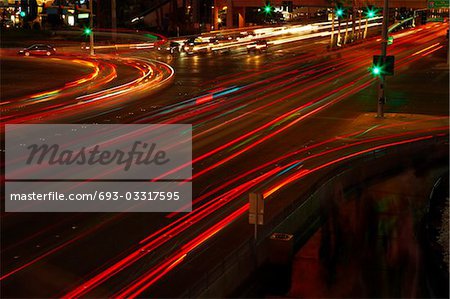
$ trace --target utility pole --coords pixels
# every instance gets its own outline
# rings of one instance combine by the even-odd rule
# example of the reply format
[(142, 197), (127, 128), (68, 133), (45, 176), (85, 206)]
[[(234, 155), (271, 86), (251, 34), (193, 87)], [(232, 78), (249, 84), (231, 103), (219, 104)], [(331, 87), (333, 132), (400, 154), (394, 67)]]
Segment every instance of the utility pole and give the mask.
[(351, 42), (354, 42), (356, 39), (356, 12), (355, 8), (356, 4), (356, 0), (353, 0), (352, 3), (352, 37)]
[(339, 15), (338, 18), (338, 31), (337, 42), (337, 46), (341, 46), (341, 23)]
[(94, 50), (94, 38), (93, 21), (93, 0), (89, 0), (90, 19), (90, 48), (90, 54), (91, 56), (95, 55)]
[[(389, 11), (388, 0), (384, 0), (383, 16), (382, 31), (381, 55), (382, 66), (386, 64), (387, 47), (388, 41), (388, 33)], [(384, 105), (386, 101), (385, 94), (385, 89), (386, 77), (382, 72), (379, 77), (378, 97), (377, 112), (377, 118), (384, 118)]]
[(111, 21), (112, 33), (112, 37), (113, 41), (116, 41), (117, 37), (117, 25), (116, 8), (116, 0), (111, 0)]
[(334, 14), (334, 10), (332, 10), (331, 15), (331, 34), (330, 47), (331, 51), (334, 47), (334, 33), (335, 27), (334, 20), (335, 16)]
[(335, 28), (334, 23), (334, 12), (332, 12), (331, 15), (332, 20), (331, 27), (331, 36), (330, 45), (330, 49), (333, 49), (334, 47), (334, 32)]

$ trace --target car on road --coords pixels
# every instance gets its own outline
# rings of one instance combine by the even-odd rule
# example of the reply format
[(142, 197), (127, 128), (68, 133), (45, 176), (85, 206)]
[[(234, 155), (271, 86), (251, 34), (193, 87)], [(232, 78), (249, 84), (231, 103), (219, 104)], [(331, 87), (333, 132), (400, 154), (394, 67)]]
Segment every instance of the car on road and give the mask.
[(158, 51), (163, 53), (178, 54), (181, 52), (182, 46), (180, 43), (171, 41), (172, 42), (168, 42), (157, 47), (157, 49)]
[(212, 44), (208, 40), (204, 40), (200, 37), (192, 37), (190, 38), (184, 42), (184, 50), (187, 54), (206, 53), (210, 51), (211, 47)]
[(260, 52), (267, 51), (268, 47), (268, 45), (267, 41), (262, 39), (263, 40), (258, 40), (252, 43), (247, 45), (247, 49), (248, 53), (255, 52)]
[(56, 49), (50, 45), (46, 44), (35, 44), (31, 46), (18, 51), (18, 54), (26, 56), (35, 55), (50, 56), (56, 54)]

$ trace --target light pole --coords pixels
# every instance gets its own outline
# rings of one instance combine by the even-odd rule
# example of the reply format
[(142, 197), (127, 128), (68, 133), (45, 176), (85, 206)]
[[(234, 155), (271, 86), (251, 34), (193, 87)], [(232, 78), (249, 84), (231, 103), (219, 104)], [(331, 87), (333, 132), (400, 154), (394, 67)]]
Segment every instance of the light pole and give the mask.
[(93, 21), (93, 0), (89, 0), (90, 19), (90, 39), (90, 55), (95, 55), (94, 50), (94, 38)]
[(116, 0), (111, 0), (111, 21), (112, 33), (112, 37), (113, 41), (116, 41), (117, 37), (117, 23), (116, 6)]
[(211, 20), (210, 31), (212, 31), (216, 29), (214, 25), (215, 21), (215, 17), (214, 19), (215, 13), (215, 7), (213, 4), (211, 7)]
[(417, 9), (413, 11), (413, 18), (412, 27), (415, 27), (415, 20), (417, 16), (417, 12), (422, 11), (427, 11), (428, 9), (426, 8), (424, 9)]
[(330, 49), (333, 49), (334, 47), (334, 32), (335, 28), (334, 19), (335, 18), (334, 15), (334, 10), (332, 10), (331, 15), (332, 22), (331, 25), (331, 36), (330, 45)]
[(336, 15), (338, 18), (338, 31), (337, 42), (337, 46), (340, 46), (341, 36), (341, 17), (343, 16), (344, 12), (342, 8), (338, 8), (336, 11)]
[[(388, 0), (384, 0), (383, 16), (382, 31), (381, 54), (381, 59), (382, 65), (386, 65), (386, 59), (388, 39), (388, 31), (389, 13)], [(382, 72), (379, 77), (378, 97), (377, 112), (377, 118), (384, 118), (384, 105), (386, 101), (385, 94), (385, 86), (386, 80), (385, 76)]]

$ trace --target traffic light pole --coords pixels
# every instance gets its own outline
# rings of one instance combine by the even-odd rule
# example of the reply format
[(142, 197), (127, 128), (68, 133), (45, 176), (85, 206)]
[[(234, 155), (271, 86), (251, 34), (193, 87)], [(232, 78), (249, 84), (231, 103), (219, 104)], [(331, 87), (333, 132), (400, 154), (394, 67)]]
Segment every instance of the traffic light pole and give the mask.
[[(381, 55), (382, 65), (385, 65), (386, 61), (387, 50), (388, 38), (388, 33), (389, 11), (388, 0), (384, 0), (383, 17), (382, 30), (382, 34)], [(386, 101), (385, 94), (385, 88), (386, 78), (384, 74), (379, 75), (378, 101), (377, 110), (377, 118), (384, 118), (384, 105)]]
[(89, 37), (90, 35), (90, 45), (89, 47), (90, 51), (90, 55), (94, 55), (94, 38), (93, 21), (93, 0), (89, 0), (90, 19), (90, 27), (91, 31)]
[(111, 20), (112, 34), (112, 38), (114, 42), (117, 40), (117, 22), (116, 5), (116, 0), (111, 0)]

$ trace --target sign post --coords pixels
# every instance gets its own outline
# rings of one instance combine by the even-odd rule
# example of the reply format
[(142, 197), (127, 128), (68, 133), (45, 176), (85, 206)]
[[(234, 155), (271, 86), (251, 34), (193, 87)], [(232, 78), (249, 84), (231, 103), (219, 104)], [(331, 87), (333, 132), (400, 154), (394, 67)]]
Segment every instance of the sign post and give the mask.
[(255, 242), (257, 239), (257, 226), (259, 225), (263, 225), (264, 223), (264, 199), (263, 194), (257, 193), (250, 193), (249, 196), (249, 224), (254, 224), (254, 234)]
[[(388, 0), (384, 0), (383, 16), (382, 31), (381, 57), (384, 66), (387, 52), (388, 38), (389, 11)], [(379, 77), (378, 94), (377, 113), (377, 117), (384, 118), (384, 106), (386, 101), (385, 94), (385, 75), (381, 74)]]
[(89, 8), (90, 14), (89, 12), (90, 17), (90, 21), (89, 22), (91, 31), (89, 36), (90, 38), (90, 55), (92, 56), (95, 54), (94, 49), (94, 38), (93, 21), (93, 0), (89, 0)]

